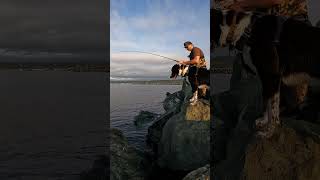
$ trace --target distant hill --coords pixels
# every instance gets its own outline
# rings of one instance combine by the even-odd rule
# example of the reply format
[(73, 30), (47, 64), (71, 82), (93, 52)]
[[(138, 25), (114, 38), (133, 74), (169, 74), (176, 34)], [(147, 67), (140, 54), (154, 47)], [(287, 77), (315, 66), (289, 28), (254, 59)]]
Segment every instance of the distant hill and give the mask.
[(175, 80), (135, 80), (119, 81), (111, 81), (111, 83), (128, 83), (132, 84), (149, 85), (182, 85), (183, 81), (183, 79), (177, 79)]

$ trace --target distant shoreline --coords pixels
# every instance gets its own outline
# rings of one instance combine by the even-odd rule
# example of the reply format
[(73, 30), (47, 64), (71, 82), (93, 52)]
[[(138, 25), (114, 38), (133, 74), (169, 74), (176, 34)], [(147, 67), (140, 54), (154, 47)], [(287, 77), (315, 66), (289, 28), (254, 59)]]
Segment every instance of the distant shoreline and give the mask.
[(148, 85), (182, 85), (183, 81), (183, 79), (180, 79), (176, 80), (127, 80), (123, 81), (123, 80), (114, 81), (110, 81), (110, 83), (117, 84), (123, 83), (130, 84)]

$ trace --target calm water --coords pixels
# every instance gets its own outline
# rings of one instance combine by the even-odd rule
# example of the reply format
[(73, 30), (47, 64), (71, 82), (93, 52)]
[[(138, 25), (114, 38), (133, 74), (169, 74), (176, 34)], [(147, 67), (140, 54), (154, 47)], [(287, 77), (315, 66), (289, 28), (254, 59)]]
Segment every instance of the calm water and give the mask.
[(2, 72), (0, 74), (0, 134), (0, 179), (46, 180), (49, 179), (77, 179), (80, 172), (84, 170), (88, 170), (92, 165), (96, 155), (104, 154), (106, 149), (107, 95), (106, 83), (107, 75), (103, 73), (47, 72)]
[(142, 110), (148, 111), (160, 114), (164, 112), (162, 105), (162, 101), (166, 98), (166, 92), (172, 93), (181, 90), (181, 85), (145, 85), (127, 84), (123, 84), (111, 83), (110, 91), (111, 123), (111, 127), (117, 128), (123, 131), (123, 132), (128, 139), (129, 143), (141, 150), (143, 149), (145, 140), (145, 136), (147, 133), (147, 128), (151, 123), (146, 124), (139, 128), (134, 125), (134, 117)]

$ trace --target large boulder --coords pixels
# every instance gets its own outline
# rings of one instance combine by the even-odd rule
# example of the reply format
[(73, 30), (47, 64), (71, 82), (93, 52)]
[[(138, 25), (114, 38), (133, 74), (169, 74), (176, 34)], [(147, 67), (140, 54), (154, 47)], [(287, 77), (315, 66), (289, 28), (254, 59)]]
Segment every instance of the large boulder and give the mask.
[(210, 104), (205, 100), (199, 100), (194, 106), (190, 105), (189, 100), (190, 96), (192, 95), (190, 85), (186, 80), (183, 84), (182, 91), (185, 97), (180, 107), (180, 111), (167, 120), (163, 127), (160, 141), (158, 145), (157, 162), (158, 165), (163, 168), (167, 168), (173, 170), (177, 170), (188, 171), (196, 169), (209, 163), (210, 153), (210, 149), (209, 145), (210, 139)]
[(299, 121), (288, 119), (290, 121), (283, 127), (278, 129), (272, 138), (263, 140), (255, 141), (248, 146), (246, 154), (243, 175), (244, 179), (249, 180), (254, 180), (258, 179), (263, 180), (274, 180), (278, 179), (285, 180), (289, 180), (293, 179), (300, 180), (318, 180), (320, 176), (320, 142), (319, 144), (320, 136), (320, 126), (303, 121)]
[[(185, 105), (181, 112), (171, 117), (163, 127), (161, 139), (158, 148), (158, 159), (157, 161), (160, 167), (167, 168), (174, 170), (182, 170), (186, 171), (195, 169), (203, 166), (209, 163), (210, 153), (210, 149), (209, 145), (210, 139), (210, 121), (207, 119), (186, 120), (186, 115), (187, 105)], [(207, 109), (208, 105), (204, 105), (203, 109)]]
[(181, 103), (182, 103), (184, 99), (184, 95), (183, 91), (177, 91), (179, 92), (172, 93), (172, 94), (168, 92), (167, 92), (165, 100), (163, 102), (163, 107), (165, 111), (174, 111), (176, 112), (180, 110)]
[(210, 139), (210, 105), (208, 101), (204, 100), (200, 100), (193, 106), (189, 104), (189, 99), (192, 95), (190, 84), (187, 80), (184, 80), (181, 91), (171, 94), (167, 94), (167, 98), (164, 102), (164, 105), (166, 112), (148, 128), (147, 143), (153, 154), (154, 159), (157, 165), (165, 169), (169, 169), (175, 171), (190, 171), (201, 167), (209, 163), (210, 151), (209, 143)]
[(111, 158), (110, 165), (110, 179), (113, 180), (121, 180), (125, 179), (132, 180), (143, 180), (144, 178), (144, 172), (143, 172), (141, 164), (143, 159), (139, 154), (133, 147), (129, 146), (127, 141), (126, 139), (120, 130), (116, 129), (111, 129), (111, 131), (110, 136), (111, 134), (110, 149)]

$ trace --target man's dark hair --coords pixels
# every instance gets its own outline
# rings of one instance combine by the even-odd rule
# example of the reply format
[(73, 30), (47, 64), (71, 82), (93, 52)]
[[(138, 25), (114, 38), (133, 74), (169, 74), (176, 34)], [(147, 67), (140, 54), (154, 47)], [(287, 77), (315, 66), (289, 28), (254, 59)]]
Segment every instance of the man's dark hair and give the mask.
[(187, 41), (184, 43), (184, 47), (186, 47), (191, 44), (193, 43), (189, 41)]

